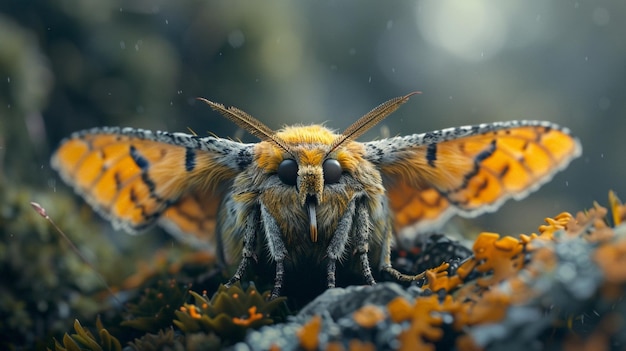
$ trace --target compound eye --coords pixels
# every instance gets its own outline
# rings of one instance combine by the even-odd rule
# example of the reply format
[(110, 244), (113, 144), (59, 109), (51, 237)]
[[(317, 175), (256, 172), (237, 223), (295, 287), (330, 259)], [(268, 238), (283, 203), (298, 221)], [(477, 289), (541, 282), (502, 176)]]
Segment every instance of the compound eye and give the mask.
[(284, 184), (288, 185), (295, 186), (297, 182), (298, 166), (295, 160), (291, 159), (285, 159), (279, 164), (277, 173), (279, 178)]
[(333, 159), (326, 159), (322, 165), (323, 169), (324, 183), (327, 184), (333, 184), (338, 182), (343, 172), (340, 164), (337, 160)]

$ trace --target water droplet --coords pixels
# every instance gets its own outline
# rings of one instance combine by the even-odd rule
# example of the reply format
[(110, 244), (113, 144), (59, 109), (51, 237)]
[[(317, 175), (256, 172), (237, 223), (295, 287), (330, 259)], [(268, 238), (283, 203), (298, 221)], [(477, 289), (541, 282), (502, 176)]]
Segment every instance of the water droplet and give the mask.
[(371, 83), (372, 79), (371, 75), (370, 77), (369, 75), (368, 82), (369, 83)]
[(169, 22), (166, 18), (165, 23), (167, 26), (169, 23)]
[(183, 93), (183, 90), (179, 90), (178, 89), (177, 94), (179, 94), (179, 95)]
[(125, 42), (124, 41), (120, 41), (120, 47), (121, 49), (125, 49)]
[(7, 77), (7, 82), (10, 83), (11, 82), (11, 78), (9, 77)]
[(386, 24), (386, 27), (388, 30), (392, 28), (393, 26), (393, 20), (388, 20)]

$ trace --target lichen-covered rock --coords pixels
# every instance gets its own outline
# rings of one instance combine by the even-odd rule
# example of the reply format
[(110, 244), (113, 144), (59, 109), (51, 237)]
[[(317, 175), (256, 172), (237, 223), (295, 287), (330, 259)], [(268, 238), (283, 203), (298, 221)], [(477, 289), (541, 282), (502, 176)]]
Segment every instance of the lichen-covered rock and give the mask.
[(626, 265), (626, 208), (611, 192), (610, 199), (610, 218), (606, 218), (607, 210), (597, 205), (592, 209), (575, 217), (565, 213), (546, 219), (546, 225), (539, 226), (539, 234), (521, 235), (517, 238), (483, 232), (474, 242), (471, 256), (453, 266), (446, 265), (424, 272), (425, 280), (408, 288), (392, 283), (383, 283), (370, 287), (352, 287), (328, 290), (284, 324), (265, 327), (248, 334), (246, 340), (236, 346), (236, 350), (299, 349), (311, 350), (360, 349), (440, 350), (445, 349), (470, 350), (489, 349), (524, 350), (562, 348), (583, 349), (621, 349), (626, 343)]

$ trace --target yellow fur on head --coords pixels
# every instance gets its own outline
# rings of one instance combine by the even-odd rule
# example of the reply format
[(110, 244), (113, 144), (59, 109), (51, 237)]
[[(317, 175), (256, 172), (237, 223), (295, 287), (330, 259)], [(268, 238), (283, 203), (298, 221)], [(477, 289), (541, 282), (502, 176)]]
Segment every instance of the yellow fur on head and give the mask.
[(328, 147), (340, 136), (322, 125), (311, 125), (307, 126), (294, 126), (286, 127), (276, 132), (275, 137), (291, 147), (289, 157), (281, 148), (270, 142), (262, 142), (256, 145), (255, 151), (259, 167), (270, 173), (276, 172), (280, 163), (286, 158), (297, 157), (299, 164), (304, 165), (321, 166), (324, 160), (329, 157), (337, 159), (344, 170), (350, 172), (354, 171), (363, 160), (362, 157), (365, 151), (362, 144), (351, 141), (347, 141), (342, 147), (328, 155)]
[(331, 145), (333, 142), (339, 135), (327, 128), (321, 125), (311, 125), (307, 126), (288, 126), (276, 132), (275, 136), (283, 141), (287, 144), (293, 145), (308, 144), (318, 144)]
[[(297, 161), (301, 164), (312, 165), (321, 165), (326, 155), (326, 149), (323, 145), (329, 145), (339, 136), (330, 130), (320, 125), (312, 125), (308, 126), (296, 126), (286, 127), (276, 132), (275, 137), (283, 142), (288, 146), (293, 147), (290, 151), (293, 157), (298, 157)], [(269, 172), (276, 172), (281, 161), (292, 156), (286, 155), (284, 150), (270, 142), (262, 142), (256, 145), (255, 151), (259, 167)], [(314, 145), (318, 145), (323, 147), (309, 147)]]

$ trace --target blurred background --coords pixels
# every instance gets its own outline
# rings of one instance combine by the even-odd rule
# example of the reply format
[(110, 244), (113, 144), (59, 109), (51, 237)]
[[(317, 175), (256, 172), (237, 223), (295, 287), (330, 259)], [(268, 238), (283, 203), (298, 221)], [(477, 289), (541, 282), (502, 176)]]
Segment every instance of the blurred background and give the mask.
[[(535, 232), (544, 217), (591, 208), (594, 200), (606, 205), (610, 188), (626, 199), (626, 38), (626, 2), (613, 0), (577, 1), (520, 0), (516, 1), (459, 0), (387, 1), (321, 1), (93, 0), (1, 0), (0, 5), (0, 237), (0, 338), (5, 344), (32, 345), (69, 330), (75, 316), (90, 324), (103, 309), (103, 301), (86, 298), (104, 289), (92, 267), (86, 267), (30, 208), (28, 201), (40, 201), (112, 286), (123, 286), (121, 280), (138, 271), (139, 278), (150, 277), (180, 245), (162, 233), (134, 237), (112, 231), (49, 168), (49, 157), (62, 138), (77, 130), (107, 125), (199, 133), (256, 141), (195, 99), (201, 97), (241, 108), (275, 129), (293, 123), (323, 123), (340, 131), (382, 101), (417, 90), (421, 93), (360, 140), (390, 135), (402, 135), (476, 123), (518, 119), (545, 119), (570, 128), (583, 144), (583, 155), (537, 192), (522, 201), (506, 203), (498, 212), (467, 220), (454, 219), (452, 223), (476, 231), (484, 230), (514, 235)], [(156, 238), (167, 245), (166, 253), (155, 254), (152, 244), (144, 244)], [(157, 267), (137, 264), (134, 256), (157, 262)], [(179, 256), (171, 256), (170, 262), (179, 262)]]
[[(323, 122), (339, 131), (382, 101), (417, 90), (422, 92), (383, 123), (390, 135), (409, 134), (468, 124), (515, 119), (543, 119), (567, 126), (581, 139), (584, 154), (539, 191), (520, 203), (508, 202), (499, 212), (470, 221), (478, 229), (513, 234), (535, 231), (544, 216), (591, 207), (593, 200), (605, 203), (609, 188), (626, 197), (625, 133), (626, 121), (626, 2), (616, 1), (413, 1), (321, 1), (309, 2), (273, 1), (56, 0), (3, 0), (0, 4), (0, 150), (2, 179), (9, 184), (26, 184), (43, 192), (69, 191), (49, 168), (49, 156), (60, 140), (76, 130), (107, 125), (214, 134), (254, 141), (194, 98), (202, 97), (242, 108), (275, 129), (287, 124)], [(360, 140), (381, 137), (381, 128), (376, 128)]]

